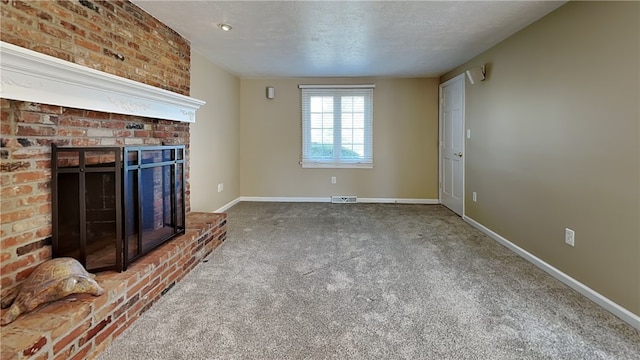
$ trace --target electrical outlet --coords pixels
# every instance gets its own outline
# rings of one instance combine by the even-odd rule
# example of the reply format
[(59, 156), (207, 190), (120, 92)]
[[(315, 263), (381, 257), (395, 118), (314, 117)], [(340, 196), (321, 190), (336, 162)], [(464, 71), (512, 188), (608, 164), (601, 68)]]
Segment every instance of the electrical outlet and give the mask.
[(566, 228), (565, 229), (565, 243), (571, 246), (575, 246), (575, 233), (572, 229)]
[(219, 185), (218, 183), (217, 189), (218, 187), (218, 192), (222, 192), (224, 189), (224, 185), (225, 184), (221, 183)]
[(472, 192), (472, 198), (473, 202), (477, 202), (477, 194), (476, 192)]
[(336, 176), (332, 176), (331, 178), (331, 182), (332, 184), (336, 184), (337, 183), (337, 179)]

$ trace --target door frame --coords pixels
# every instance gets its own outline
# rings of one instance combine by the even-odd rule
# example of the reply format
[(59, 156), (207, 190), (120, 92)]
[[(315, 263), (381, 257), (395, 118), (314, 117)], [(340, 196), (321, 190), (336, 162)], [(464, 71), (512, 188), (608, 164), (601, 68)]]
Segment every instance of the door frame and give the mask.
[(442, 204), (442, 178), (443, 174), (442, 167), (442, 145), (443, 141), (442, 137), (443, 125), (443, 88), (458, 81), (462, 81), (462, 135), (462, 148), (463, 156), (461, 160), (462, 164), (462, 214), (459, 215), (464, 218), (465, 214), (465, 186), (466, 144), (466, 104), (465, 93), (466, 81), (465, 74), (464, 72), (439, 85), (439, 97), (438, 102), (439, 106), (438, 149), (438, 162), (439, 166), (438, 170), (439, 174), (438, 179), (438, 199), (440, 204)]

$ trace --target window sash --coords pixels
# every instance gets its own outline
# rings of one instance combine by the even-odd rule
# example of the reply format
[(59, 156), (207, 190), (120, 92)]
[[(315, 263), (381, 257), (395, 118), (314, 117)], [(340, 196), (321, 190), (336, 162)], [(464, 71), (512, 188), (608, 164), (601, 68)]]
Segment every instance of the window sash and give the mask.
[(372, 102), (374, 85), (357, 85), (353, 86), (333, 85), (320, 85), (316, 86), (300, 85), (301, 90), (302, 134), (302, 167), (326, 167), (330, 168), (341, 167), (373, 167), (372, 134)]

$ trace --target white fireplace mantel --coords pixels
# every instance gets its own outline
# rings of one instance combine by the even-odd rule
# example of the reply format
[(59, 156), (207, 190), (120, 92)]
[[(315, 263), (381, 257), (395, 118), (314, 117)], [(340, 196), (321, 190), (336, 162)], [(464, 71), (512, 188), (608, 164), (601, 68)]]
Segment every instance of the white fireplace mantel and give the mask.
[(194, 98), (110, 74), (0, 41), (0, 97), (9, 99), (114, 113), (188, 122), (195, 122), (197, 109), (206, 103)]

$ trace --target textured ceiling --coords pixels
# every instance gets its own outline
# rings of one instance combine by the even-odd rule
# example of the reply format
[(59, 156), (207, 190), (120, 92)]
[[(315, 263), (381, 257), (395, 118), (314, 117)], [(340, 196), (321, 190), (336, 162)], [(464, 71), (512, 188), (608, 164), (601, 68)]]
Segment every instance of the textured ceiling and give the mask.
[[(272, 1), (156, 1), (134, 0), (134, 3), (191, 41), (192, 49), (228, 71), (242, 77), (424, 77), (439, 76), (475, 56), (560, 6), (565, 1)], [(234, 27), (230, 32), (220, 31), (218, 25), (226, 22)]]

